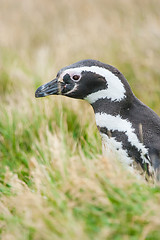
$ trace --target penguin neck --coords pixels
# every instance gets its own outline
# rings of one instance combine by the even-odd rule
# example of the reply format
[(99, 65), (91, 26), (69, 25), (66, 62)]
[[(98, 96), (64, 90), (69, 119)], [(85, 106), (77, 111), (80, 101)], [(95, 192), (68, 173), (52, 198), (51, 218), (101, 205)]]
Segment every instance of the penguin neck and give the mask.
[(112, 100), (105, 98), (107, 99), (100, 99), (92, 104), (91, 105), (93, 108), (95, 114), (98, 113), (104, 113), (110, 115), (115, 116), (119, 115), (123, 117), (124, 116), (126, 116), (128, 112), (129, 112), (132, 107), (133, 102), (135, 102), (136, 98), (132, 93), (130, 96), (128, 96), (124, 99), (118, 102), (119, 101), (110, 101)]

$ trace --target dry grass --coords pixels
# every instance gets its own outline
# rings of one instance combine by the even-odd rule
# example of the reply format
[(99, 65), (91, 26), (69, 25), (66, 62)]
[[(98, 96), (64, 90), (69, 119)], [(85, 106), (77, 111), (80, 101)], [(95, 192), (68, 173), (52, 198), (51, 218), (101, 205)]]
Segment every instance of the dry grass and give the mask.
[(71, 63), (87, 58), (93, 58), (116, 66), (127, 78), (137, 96), (159, 114), (160, 88), (160, 34), (159, 27), (160, 17), (159, 13), (160, 2), (156, 0), (129, 0), (120, 0), (116, 1), (102, 0), (88, 1), (45, 0), (25, 1), (1, 0), (0, 5), (1, 12), (0, 17), (1, 36), (0, 41), (0, 178), (0, 232), (2, 240), (22, 239), (33, 240), (67, 239), (160, 239), (160, 233), (159, 207), (160, 201), (160, 190), (130, 176), (122, 168), (113, 166), (108, 160), (101, 158), (101, 141), (96, 129), (93, 112), (90, 106), (85, 102), (61, 97), (52, 97), (40, 100), (34, 98), (35, 89), (41, 84), (52, 79), (60, 68)]

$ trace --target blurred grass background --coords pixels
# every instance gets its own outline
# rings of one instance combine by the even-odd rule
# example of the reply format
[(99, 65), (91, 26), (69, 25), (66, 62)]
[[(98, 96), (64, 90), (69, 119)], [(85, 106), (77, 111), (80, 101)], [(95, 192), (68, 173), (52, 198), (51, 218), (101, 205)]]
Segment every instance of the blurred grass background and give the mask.
[(160, 191), (158, 187), (150, 186), (130, 176), (116, 165), (114, 169), (107, 160), (101, 157), (101, 141), (95, 125), (94, 115), (90, 106), (82, 101), (55, 96), (43, 99), (34, 99), (34, 92), (38, 86), (53, 79), (60, 68), (82, 59), (91, 58), (116, 66), (125, 76), (129, 82), (136, 96), (160, 115), (160, 30), (159, 26), (160, 20), (160, 2), (156, 0), (119, 0), (115, 1), (103, 0), (83, 0), (79, 1), (73, 0), (45, 0), (26, 1), (14, 0), (0, 0), (0, 125), (0, 235), (3, 240), (21, 239), (25, 240), (76, 239), (160, 239), (160, 220), (159, 215)]

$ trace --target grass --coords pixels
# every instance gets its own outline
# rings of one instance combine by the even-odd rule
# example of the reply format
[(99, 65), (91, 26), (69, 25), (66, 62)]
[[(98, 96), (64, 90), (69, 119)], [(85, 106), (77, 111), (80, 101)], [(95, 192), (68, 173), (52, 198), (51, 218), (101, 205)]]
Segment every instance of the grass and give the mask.
[(129, 1), (122, 0), (114, 1), (97, 0), (93, 2), (89, 1), (77, 1), (71, 0), (69, 5), (65, 0), (59, 1), (45, 0), (34, 1), (20, 2), (2, 0), (0, 4), (1, 13), (0, 64), (0, 240), (14, 240), (87, 239), (117, 239), (139, 239), (156, 240), (160, 239), (160, 222), (159, 218), (160, 188), (131, 176), (118, 165), (111, 164), (112, 159), (103, 159), (101, 151), (101, 141), (95, 123), (93, 111), (89, 105), (82, 101), (58, 97), (50, 97), (42, 99), (34, 99), (34, 93), (37, 87), (53, 78), (61, 67), (82, 59), (91, 58), (114, 65), (122, 72), (128, 80), (136, 96), (160, 114), (160, 88), (159, 51), (160, 47), (159, 14), (159, 3), (155, 0), (137, 1), (133, 0)]

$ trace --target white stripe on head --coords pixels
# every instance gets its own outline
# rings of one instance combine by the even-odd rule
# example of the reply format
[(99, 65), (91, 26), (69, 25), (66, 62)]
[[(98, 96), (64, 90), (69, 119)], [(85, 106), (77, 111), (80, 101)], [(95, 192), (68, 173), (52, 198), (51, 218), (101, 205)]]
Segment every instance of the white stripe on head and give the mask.
[(96, 120), (96, 124), (100, 127), (105, 127), (109, 130), (115, 131), (116, 130), (120, 132), (124, 132), (127, 135), (128, 139), (132, 146), (135, 146), (140, 152), (142, 160), (143, 158), (143, 163), (148, 163), (150, 166), (150, 163), (146, 157), (144, 156), (149, 153), (148, 152), (148, 151), (145, 147), (139, 140), (131, 123), (125, 119), (123, 119), (119, 116), (121, 115), (114, 116), (104, 113), (96, 113), (95, 116)]
[(110, 71), (104, 68), (96, 66), (90, 66), (92, 67), (85, 66), (87, 67), (81, 67), (68, 69), (63, 72), (63, 77), (66, 73), (70, 73), (71, 75), (76, 73), (77, 74), (81, 74), (81, 72), (85, 71), (92, 72), (96, 74), (100, 75), (105, 78), (106, 82), (106, 89), (97, 91), (97, 92), (89, 94), (85, 99), (86, 100), (91, 104), (95, 102), (99, 99), (103, 99), (106, 98), (110, 99), (113, 101), (120, 101), (126, 97), (125, 95), (125, 91), (126, 92), (123, 84), (119, 78)]

